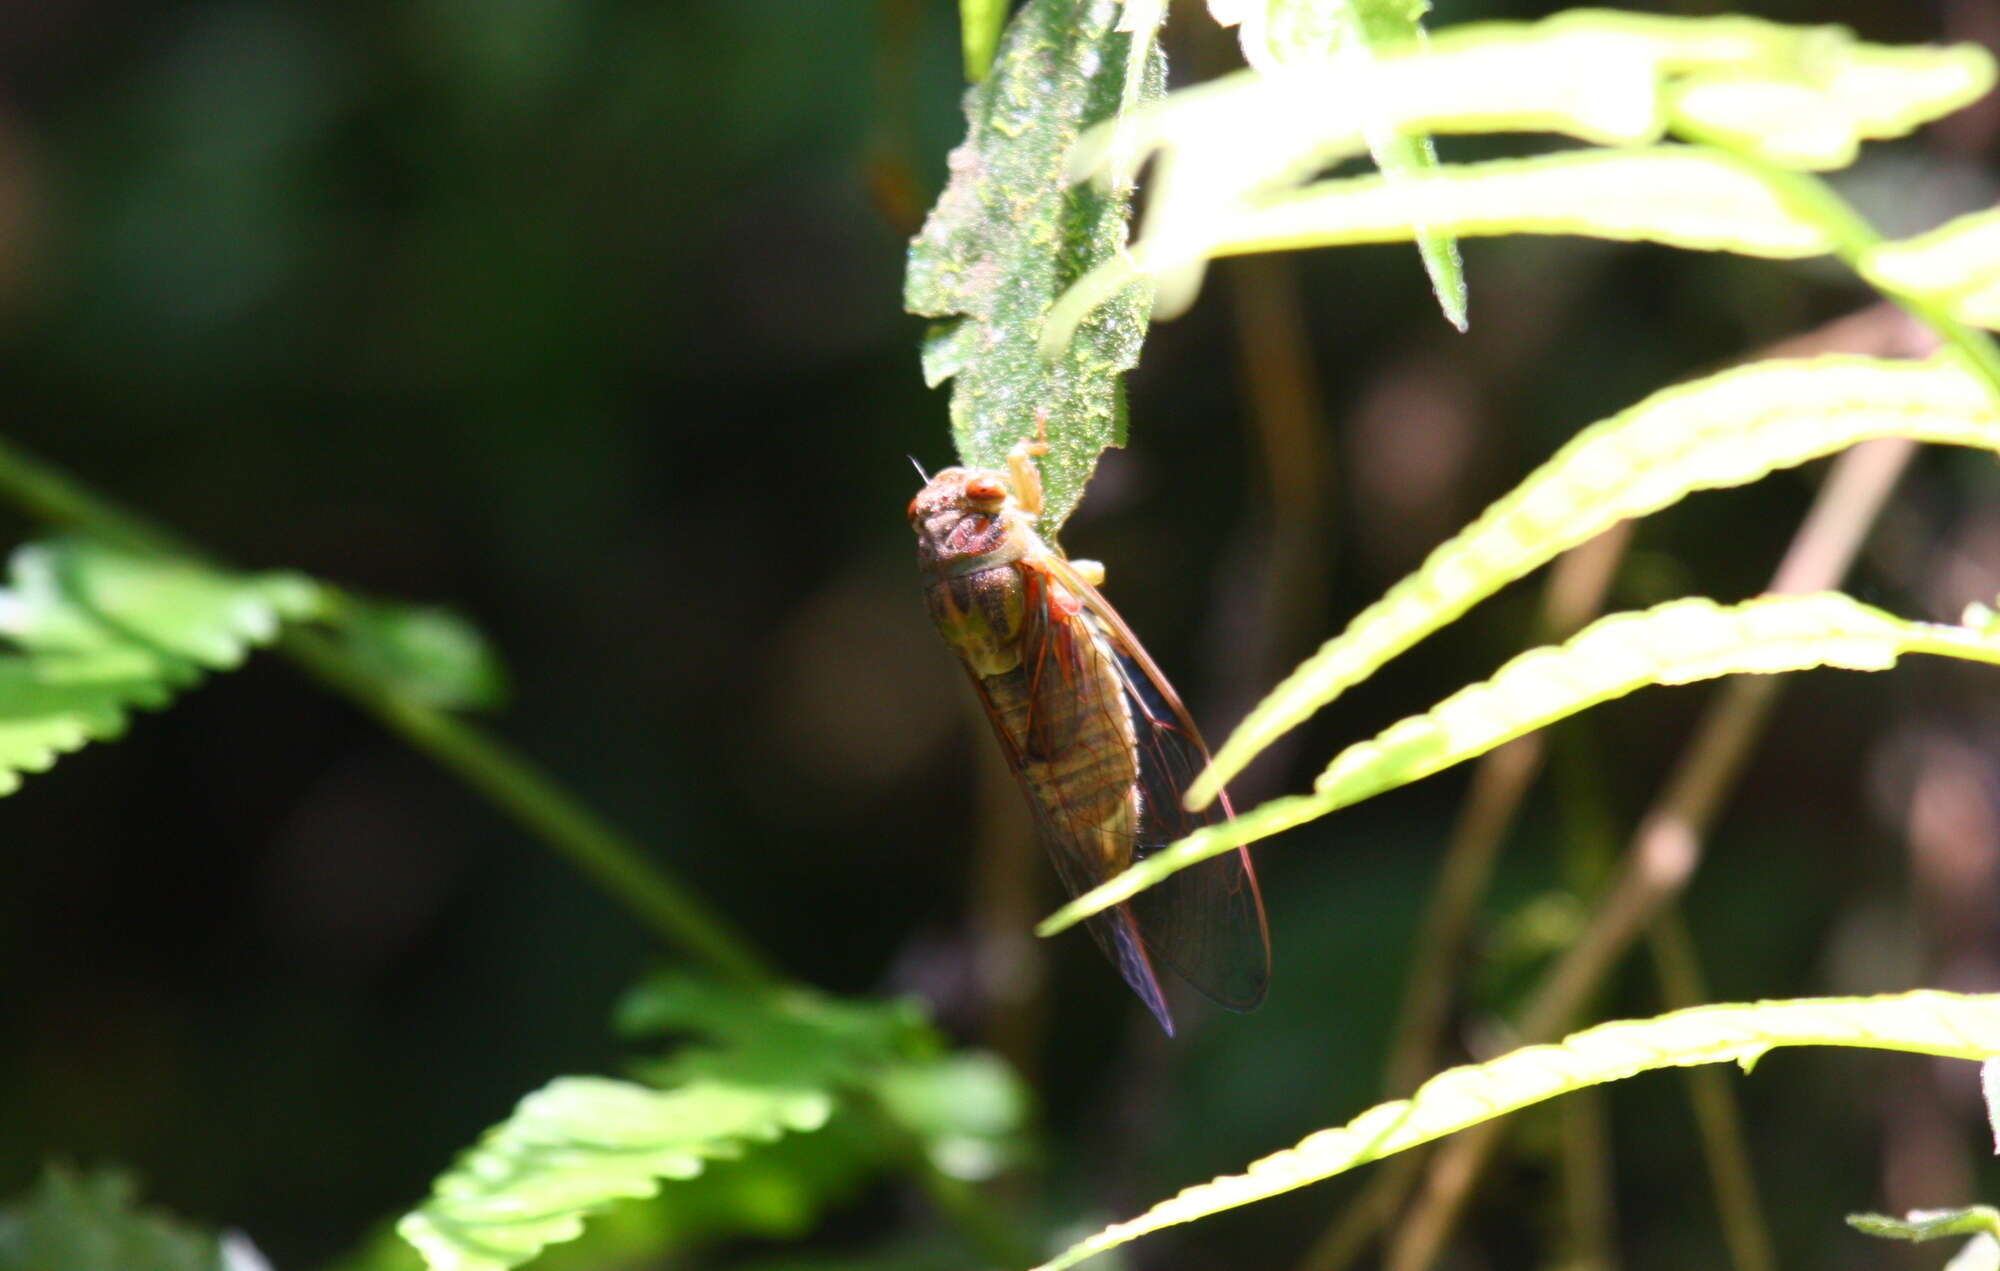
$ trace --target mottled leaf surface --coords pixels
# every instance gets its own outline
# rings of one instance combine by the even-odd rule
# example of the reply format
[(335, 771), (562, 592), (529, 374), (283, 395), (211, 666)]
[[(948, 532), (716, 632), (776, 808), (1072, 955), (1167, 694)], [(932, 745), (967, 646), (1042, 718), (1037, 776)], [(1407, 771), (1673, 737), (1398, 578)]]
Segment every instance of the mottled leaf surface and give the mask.
[[(1118, 0), (1028, 0), (1008, 27), (989, 77), (966, 94), (967, 137), (950, 155), (948, 184), (910, 250), (904, 300), (909, 311), (937, 320), (924, 344), (924, 373), (931, 385), (952, 381), (950, 412), (957, 452), (966, 465), (1001, 467), (1012, 447), (1045, 431), (1050, 450), (1042, 461), (1046, 506), (1042, 528), (1053, 533), (1074, 509), (1101, 450), (1124, 442), (1122, 375), (1137, 362), (1152, 296), (1142, 282), (1111, 298), (1045, 359), (1037, 344), (1048, 308), (1072, 281), (1120, 252), (1127, 239), (1129, 204), (1126, 192), (1073, 183), (1067, 178), (1071, 151), (1083, 130), (1113, 118), (1127, 95), (1127, 50), (1134, 35), (1118, 30), (1122, 7)], [(1156, 48), (1147, 59), (1137, 99), (1159, 97), (1165, 70)]]

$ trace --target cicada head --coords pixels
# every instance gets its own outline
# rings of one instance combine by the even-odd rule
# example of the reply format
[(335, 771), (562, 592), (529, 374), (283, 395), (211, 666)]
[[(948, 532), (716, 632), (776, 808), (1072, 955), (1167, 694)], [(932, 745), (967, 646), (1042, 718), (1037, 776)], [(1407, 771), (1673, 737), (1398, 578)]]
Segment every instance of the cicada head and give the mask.
[(996, 471), (953, 467), (936, 473), (910, 503), (909, 518), (917, 536), (920, 567), (941, 574), (964, 574), (1022, 559), (1034, 534), (1030, 519), (1015, 497), (1005, 474)]

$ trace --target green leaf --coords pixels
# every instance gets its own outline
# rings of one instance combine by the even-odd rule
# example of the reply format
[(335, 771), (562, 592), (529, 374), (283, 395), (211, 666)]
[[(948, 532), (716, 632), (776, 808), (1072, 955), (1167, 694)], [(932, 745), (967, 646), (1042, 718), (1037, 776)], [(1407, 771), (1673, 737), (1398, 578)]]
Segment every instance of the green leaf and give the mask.
[[(114, 1170), (83, 1172), (51, 1164), (31, 1192), (0, 1209), (0, 1271), (224, 1271), (223, 1253), (216, 1237), (160, 1212), (139, 1208), (132, 1178)], [(232, 1261), (232, 1271), (263, 1264), (247, 1250)]]
[(408, 700), (446, 710), (497, 709), (507, 697), (506, 675), (496, 652), (474, 625), (448, 608), (387, 603), (342, 594), (332, 614), (337, 638), (358, 670)]
[(179, 559), (133, 555), (78, 540), (22, 546), (10, 559), (8, 588), (0, 591), (0, 635), (15, 651), (0, 653), (0, 795), (19, 787), (19, 773), (45, 771), (61, 754), (122, 734), (131, 708), (160, 706), (197, 681), (204, 670), (227, 670), (240, 665), (252, 647), (275, 640), (284, 621), (313, 617), (323, 606), (319, 587), (297, 574), (231, 575)]
[(1873, 438), (1891, 436), (2000, 451), (2000, 414), (1982, 381), (1948, 358), (1913, 363), (1833, 356), (1757, 363), (1663, 391), (1585, 430), (1394, 587), (1289, 675), (1242, 721), (1189, 792), (1191, 802), (1201, 806), (1270, 744), (1402, 652), (1510, 583), (1619, 522), (1667, 507), (1695, 491), (1742, 485)]
[(1909, 1211), (1904, 1220), (1873, 1213), (1848, 1214), (1846, 1222), (1858, 1231), (1877, 1237), (1922, 1242), (1934, 1239), (1979, 1234), (2000, 1235), (2000, 1211), (1988, 1206), (1976, 1205), (1967, 1207)]
[(1211, 825), (1142, 860), (1062, 908), (1037, 928), (1047, 936), (1134, 895), (1182, 868), (1445, 769), (1587, 708), (1648, 686), (1683, 684), (1734, 674), (1768, 674), (1828, 667), (1865, 671), (1889, 670), (1903, 653), (1926, 653), (2000, 665), (2000, 630), (1905, 621), (1836, 593), (1766, 597), (1728, 607), (1700, 597), (1598, 619), (1564, 644), (1531, 650), (1508, 662), (1491, 679), (1460, 689), (1428, 712), (1399, 721), (1373, 738), (1342, 750), (1316, 781), (1314, 794), (1276, 799), (1236, 818)]
[(661, 975), (646, 981), (620, 1004), (619, 1030), (629, 1037), (695, 1032), (723, 1044), (719, 1048), (691, 1050), (644, 1070), (652, 1082), (664, 1085), (715, 1075), (742, 1077), (756, 1056), (774, 1056), (787, 1078), (805, 1077), (828, 1088), (867, 1087), (893, 1121), (914, 1135), (940, 1170), (959, 1178), (986, 1178), (1020, 1156), (1019, 1132), (1027, 1117), (1027, 1098), (1017, 1076), (998, 1058), (980, 1051), (948, 1052), (915, 1003), (908, 1001), (850, 1001), (792, 989), (765, 1001), (690, 976)]
[[(1847, 161), (1863, 139), (1900, 135), (1979, 96), (1994, 77), (1991, 55), (1973, 46), (1888, 48), (1862, 43), (1842, 28), (1789, 26), (1746, 18), (1675, 18), (1577, 9), (1534, 23), (1480, 23), (1439, 30), (1427, 45), (1329, 71), (1282, 67), (1270, 74), (1245, 73), (1177, 92), (1128, 126), (1126, 148), (1160, 156), (1134, 266), (1100, 273), (1062, 302), (1063, 320), (1047, 333), (1053, 341), (1108, 294), (1150, 277), (1157, 283), (1156, 316), (1171, 316), (1192, 301), (1208, 257), (1236, 252), (1349, 242), (1409, 240), (1420, 232), (1464, 231), (1427, 197), (1375, 197), (1353, 214), (1394, 212), (1405, 221), (1400, 232), (1333, 219), (1316, 228), (1297, 224), (1299, 190), (1332, 164), (1361, 153), (1387, 129), (1408, 137), (1448, 133), (1553, 132), (1592, 142), (1627, 145), (1659, 142), (1670, 127), (1690, 139), (1713, 139), (1766, 163), (1821, 168)], [(1783, 234), (1777, 251), (1756, 231), (1741, 248), (1726, 228), (1708, 227), (1693, 241), (1638, 231), (1614, 204), (1606, 235), (1776, 255), (1812, 254)], [(1527, 224), (1510, 228), (1503, 208), (1479, 232), (1596, 232), (1564, 226), (1560, 207), (1529, 207)], [(1631, 196), (1672, 206), (1680, 199), (1670, 169), (1637, 176)], [(1103, 170), (1106, 139), (1093, 135), (1080, 150), (1077, 176)], [(1259, 224), (1261, 211), (1281, 204), (1287, 232)], [(1241, 0), (1221, 16), (1261, 14), (1267, 0)]]
[(1559, 1095), (1656, 1069), (1733, 1061), (1747, 1068), (1771, 1048), (1808, 1045), (1872, 1048), (1976, 1060), (2000, 1054), (2000, 998), (1921, 991), (1888, 997), (1807, 1000), (1699, 1007), (1644, 1020), (1604, 1024), (1573, 1035), (1559, 1044), (1521, 1048), (1484, 1064), (1453, 1068), (1427, 1081), (1411, 1098), (1378, 1105), (1345, 1124), (1310, 1135), (1293, 1147), (1252, 1163), (1242, 1174), (1225, 1176), (1185, 1189), (1132, 1220), (1111, 1225), (1036, 1270), (1060, 1271), (1145, 1234), (1273, 1197)]
[(1975, 46), (1888, 48), (1858, 43), (1840, 28), (1821, 28), (1802, 37), (1782, 64), (1699, 72), (1669, 87), (1669, 104), (1676, 133), (1725, 145), (1778, 165), (1803, 169), (1834, 169), (1853, 163), (1861, 141), (1899, 137), (1932, 120), (1971, 104), (1994, 86), (1992, 55)]
[[(830, 1209), (856, 1199), (883, 1174), (901, 1163), (880, 1133), (855, 1114), (837, 1110), (822, 1129), (809, 1133), (793, 1133), (757, 1146), (737, 1159), (712, 1159), (700, 1174), (660, 1188), (655, 1195), (618, 1201), (591, 1214), (576, 1239), (550, 1246), (532, 1260), (535, 1271), (589, 1271), (660, 1264), (676, 1253), (725, 1239), (795, 1240), (807, 1235)], [(390, 1229), (326, 1271), (423, 1271), (424, 1256)]]
[[(619, 1247), (652, 1256), (673, 1245), (723, 1234), (796, 1234), (826, 1205), (895, 1161), (900, 1149), (864, 1113), (875, 1106), (942, 1164), (1009, 1160), (1023, 1102), (1005, 1069), (967, 1075), (972, 1056), (946, 1056), (941, 1041), (908, 1003), (843, 1002), (796, 988), (755, 994), (682, 977), (661, 977), (640, 988), (621, 1006), (621, 1026), (629, 1035), (684, 1034), (702, 1041), (640, 1068), (647, 1084), (590, 1077), (563, 1077), (528, 1098), (436, 1184), (432, 1199), (398, 1226), (433, 1271), (502, 1271), (583, 1233), (585, 1219), (619, 1200), (657, 1196), (663, 1181), (703, 1180), (688, 1193), (617, 1214), (591, 1254)], [(835, 1140), (817, 1148), (780, 1140), (836, 1126)]]
[(991, 67), (1007, 14), (1007, 0), (959, 0), (963, 54), (966, 79), (976, 85), (985, 80)]
[(1114, 134), (1109, 174), (1111, 188), (1120, 199), (1128, 199), (1137, 174), (1137, 160), (1130, 142), (1131, 126), (1141, 106), (1159, 99), (1163, 88), (1160, 79), (1151, 73), (1160, 28), (1166, 19), (1168, 0), (1124, 0), (1118, 29), (1128, 34), (1124, 76), (1116, 115), (1111, 124)]
[(1183, 297), (1182, 285), (1209, 258), (1300, 248), (1410, 241), (1420, 225), (1461, 238), (1520, 234), (1573, 235), (1774, 258), (1800, 258), (1828, 253), (1835, 245), (1822, 223), (1793, 205), (1755, 166), (1724, 151), (1696, 146), (1671, 145), (1627, 150), (1580, 150), (1535, 157), (1442, 166), (1432, 172), (1395, 181), (1379, 176), (1325, 180), (1280, 196), (1227, 208), (1210, 207), (1169, 236), (1149, 220), (1145, 236), (1126, 254), (1108, 261), (1078, 280), (1050, 312), (1047, 335), (1057, 341), (1093, 316), (1107, 300), (1156, 277), (1163, 296)]
[[(1420, 49), (1426, 37), (1420, 20), (1429, 8), (1428, 0), (1265, 0), (1232, 6), (1225, 1), (1211, 4), (1211, 12), (1223, 26), (1238, 22), (1245, 57), (1253, 68), (1267, 72), (1287, 67), (1314, 71), (1330, 76), (1363, 75), (1384, 55)], [(1365, 98), (1357, 98), (1367, 149), (1385, 178), (1392, 183), (1437, 168), (1436, 147), (1427, 133), (1405, 129)], [(1455, 239), (1419, 224), (1414, 238), (1446, 319), (1461, 330), (1466, 329), (1466, 291), (1461, 259)]]
[[(1720, 151), (1694, 146), (1663, 146), (1632, 150), (1567, 152), (1531, 158), (1445, 166), (1433, 174), (1393, 184), (1379, 177), (1322, 181), (1219, 222), (1206, 249), (1213, 256), (1311, 246), (1399, 241), (1410, 237), (1412, 224), (1419, 218), (1462, 235), (1565, 234), (1784, 258), (1823, 254), (1833, 247), (1823, 227), (1791, 207), (1754, 167)], [(1133, 252), (1144, 268), (1155, 259), (1143, 246)]]
[[(1050, 449), (1040, 465), (1045, 487), (1044, 530), (1054, 532), (1074, 509), (1102, 448), (1123, 443), (1122, 374), (1137, 362), (1151, 296), (1142, 284), (1115, 296), (1045, 360), (1037, 344), (1049, 306), (1073, 279), (1119, 252), (1126, 242), (1129, 204), (1125, 193), (1072, 186), (1067, 174), (1071, 149), (1082, 129), (1114, 117), (1126, 92), (1126, 51), (1133, 36), (1117, 31), (1120, 0), (1028, 0), (1006, 30), (991, 77), (967, 94), (968, 136), (950, 157), (951, 179), (910, 250), (904, 300), (909, 311), (939, 320), (925, 344), (924, 370), (931, 385), (952, 378), (951, 418), (959, 456), (969, 466), (1002, 467), (1010, 449), (1045, 429)], [(1137, 95), (1149, 100), (1160, 94), (1165, 64), (1155, 48)]]
[(564, 1077), (525, 1098), (512, 1116), (439, 1181), (429, 1203), (400, 1222), (398, 1229), (436, 1271), (500, 1271), (526, 1262), (548, 1245), (576, 1238), (586, 1214), (617, 1199), (653, 1195), (662, 1179), (694, 1177), (712, 1159), (739, 1155), (754, 1143), (772, 1140), (789, 1131), (819, 1129), (833, 1112), (829, 1094), (807, 1086), (707, 1082), (668, 1092), (604, 1078)]
[(1869, 281), (1886, 292), (1937, 305), (1962, 322), (2000, 331), (2000, 210), (1989, 210), (1960, 217), (1930, 232), (1908, 239), (1879, 245), (1863, 255), (1859, 269)]

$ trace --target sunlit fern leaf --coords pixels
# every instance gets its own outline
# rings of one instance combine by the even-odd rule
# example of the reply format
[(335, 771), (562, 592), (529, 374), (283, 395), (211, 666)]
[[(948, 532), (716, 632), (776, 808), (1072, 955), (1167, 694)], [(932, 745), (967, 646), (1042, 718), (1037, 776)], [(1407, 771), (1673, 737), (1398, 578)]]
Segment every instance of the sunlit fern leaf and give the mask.
[(1696, 491), (1739, 485), (1885, 435), (2000, 451), (2000, 411), (1981, 381), (1948, 357), (1919, 363), (1832, 356), (1757, 363), (1663, 391), (1587, 429), (1359, 615), (1266, 696), (1237, 727), (1190, 793), (1204, 802), (1267, 746), (1399, 654), (1505, 586), (1623, 520), (1657, 511)]
[[(1075, 278), (1121, 250), (1127, 238), (1128, 198), (1124, 192), (1075, 187), (1067, 177), (1071, 149), (1082, 129), (1115, 117), (1126, 94), (1127, 49), (1134, 35), (1116, 30), (1125, 9), (1120, 0), (1028, 0), (1007, 27), (989, 77), (966, 95), (968, 135), (950, 157), (950, 180), (909, 251), (904, 304), (913, 313), (939, 320), (925, 343), (924, 372), (931, 385), (952, 379), (951, 414), (959, 457), (968, 464), (998, 468), (1013, 446), (1046, 430), (1044, 530), (1053, 532), (1073, 510), (1103, 448), (1123, 443), (1122, 374), (1137, 362), (1151, 298), (1143, 284), (1113, 298), (1045, 360), (1038, 342), (1049, 306)], [(1163, 90), (1164, 64), (1155, 45), (1135, 96), (1151, 101)]]
[(1860, 43), (1838, 28), (1819, 28), (1798, 40), (1784, 66), (1697, 71), (1670, 85), (1669, 98), (1673, 130), (1684, 136), (1725, 144), (1781, 166), (1820, 170), (1844, 167), (1855, 160), (1861, 141), (1902, 137), (1924, 123), (1971, 104), (1994, 86), (1992, 55), (1975, 46), (1895, 48)]
[[(1210, 12), (1220, 24), (1237, 26), (1247, 62), (1261, 73), (1283, 70), (1342, 78), (1365, 74), (1381, 57), (1423, 48), (1425, 33), (1421, 22), (1430, 0), (1210, 0)], [(1356, 99), (1359, 130), (1378, 169), (1391, 183), (1437, 167), (1436, 147), (1428, 134), (1405, 127), (1388, 112), (1376, 110), (1371, 98)], [(1445, 318), (1462, 331), (1466, 326), (1466, 290), (1462, 264), (1456, 240), (1420, 224), (1413, 235)]]
[(139, 1207), (132, 1178), (114, 1170), (81, 1171), (51, 1165), (28, 1194), (0, 1205), (0, 1271), (245, 1271), (265, 1265), (240, 1239), (236, 1252), (228, 1255), (217, 1237), (161, 1212)]
[(1889, 670), (1904, 653), (1926, 653), (2000, 665), (2000, 621), (1965, 626), (1906, 621), (1836, 593), (1769, 597), (1728, 606), (1699, 597), (1601, 618), (1561, 645), (1530, 650), (1507, 663), (1491, 679), (1460, 689), (1426, 713), (1412, 716), (1341, 752), (1316, 781), (1313, 794), (1275, 799), (1236, 818), (1212, 825), (1145, 859), (1062, 908), (1037, 928), (1047, 936), (1117, 903), (1188, 866), (1469, 760), (1512, 739), (1646, 686), (1683, 684), (1734, 674), (1768, 674), (1828, 667), (1866, 671)]
[(2000, 210), (1989, 210), (1957, 218), (1934, 230), (1905, 240), (1883, 244), (1868, 252), (1860, 261), (1861, 272), (1874, 284), (1888, 292), (1939, 305), (1959, 320), (1984, 328), (2000, 330)]
[(130, 709), (160, 707), (207, 671), (238, 667), (252, 647), (273, 641), (286, 621), (313, 617), (321, 608), (320, 588), (296, 574), (231, 575), (179, 559), (134, 555), (76, 540), (22, 546), (10, 559), (8, 585), (0, 594), (0, 643), (11, 648), (0, 653), (0, 794), (18, 787), (19, 773), (45, 771), (61, 754), (122, 734)]
[[(620, 1012), (627, 1032), (637, 1035), (667, 1032), (699, 1038), (668, 1058), (640, 1066), (647, 1083), (585, 1077), (563, 1077), (528, 1098), (436, 1184), (432, 1198), (398, 1225), (433, 1271), (503, 1271), (583, 1233), (585, 1220), (615, 1201), (654, 1196), (665, 1182), (703, 1177), (717, 1162), (731, 1162), (747, 1192), (709, 1189), (710, 1200), (771, 1199), (761, 1182), (776, 1180), (792, 1199), (783, 1213), (742, 1209), (734, 1226), (666, 1209), (633, 1215), (633, 1239), (675, 1242), (722, 1234), (778, 1230), (811, 1217), (849, 1182), (887, 1167), (897, 1150), (857, 1123), (843, 1146), (829, 1155), (787, 1154), (765, 1176), (759, 1156), (785, 1135), (822, 1130), (857, 1099), (882, 1112), (934, 1155), (965, 1136), (986, 1139), (995, 1154), (1019, 1129), (1022, 1101), (1005, 1069), (975, 1077), (976, 1092), (965, 1085), (964, 1057), (947, 1055), (941, 1041), (908, 1004), (837, 1001), (799, 988), (758, 993), (681, 978), (661, 978), (632, 995)], [(912, 1097), (907, 1086), (941, 1080), (945, 1088)]]
[(1142, 1235), (1282, 1194), (1559, 1095), (1656, 1069), (1734, 1062), (1748, 1070), (1766, 1051), (1781, 1047), (1817, 1045), (1893, 1050), (1972, 1060), (2000, 1055), (2000, 998), (1922, 991), (1875, 998), (1820, 999), (1703, 1006), (1644, 1020), (1601, 1024), (1555, 1044), (1520, 1048), (1487, 1063), (1453, 1068), (1428, 1081), (1409, 1098), (1375, 1106), (1341, 1127), (1321, 1130), (1293, 1147), (1252, 1163), (1245, 1171), (1188, 1188), (1132, 1220), (1118, 1223), (1071, 1247), (1036, 1271), (1060, 1271)]
[(1570, 151), (1531, 158), (1455, 164), (1396, 180), (1373, 176), (1325, 180), (1265, 199), (1205, 209), (1204, 216), (1173, 235), (1147, 233), (1129, 252), (1091, 270), (1063, 296), (1049, 315), (1048, 338), (1059, 340), (1113, 296), (1153, 277), (1173, 278), (1211, 258), (1303, 248), (1410, 241), (1418, 224), (1461, 238), (1527, 234), (1579, 236), (1775, 258), (1801, 258), (1824, 254), (1835, 246), (1823, 224), (1793, 204), (1752, 165), (1720, 149), (1690, 145), (1662, 145), (1648, 148)]
[[(1294, 221), (1284, 236), (1256, 228), (1258, 210), (1288, 200), (1329, 165), (1366, 151), (1371, 131), (1392, 128), (1405, 135), (1548, 131), (1607, 145), (1658, 142), (1671, 128), (1689, 139), (1714, 139), (1768, 164), (1820, 168), (1844, 164), (1864, 139), (1901, 135), (1980, 96), (1993, 82), (1993, 58), (1977, 47), (1883, 47), (1860, 42), (1843, 28), (1790, 26), (1746, 18), (1674, 18), (1578, 9), (1534, 23), (1478, 23), (1437, 31), (1425, 48), (1328, 73), (1247, 73), (1177, 92), (1128, 126), (1126, 148), (1160, 155), (1133, 269), (1101, 271), (1064, 299), (1044, 338), (1054, 344), (1094, 305), (1148, 277), (1157, 284), (1157, 316), (1170, 316), (1193, 299), (1206, 259), (1231, 252), (1363, 241), (1408, 241), (1418, 230), (1454, 229), (1452, 208), (1432, 208), (1428, 190), (1448, 199), (1454, 186), (1426, 187), (1426, 198), (1373, 198), (1376, 213), (1393, 209), (1406, 222), (1400, 235), (1378, 225), (1363, 237), (1331, 221), (1308, 234)], [(1672, 204), (1677, 197), (1670, 169), (1635, 172), (1630, 197)], [(1077, 177), (1103, 171), (1106, 138), (1091, 135), (1080, 149)], [(1504, 208), (1495, 208), (1480, 233), (1553, 232), (1545, 228), (1507, 228)], [(1632, 237), (1629, 215), (1612, 208), (1606, 237)], [(1700, 245), (1739, 251), (1725, 232)]]

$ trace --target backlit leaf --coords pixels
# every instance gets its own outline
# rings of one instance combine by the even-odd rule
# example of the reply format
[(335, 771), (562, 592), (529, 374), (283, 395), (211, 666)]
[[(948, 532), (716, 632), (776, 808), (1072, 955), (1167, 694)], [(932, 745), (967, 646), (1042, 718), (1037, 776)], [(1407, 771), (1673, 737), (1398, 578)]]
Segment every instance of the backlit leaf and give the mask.
[(1396, 656), (1498, 590), (1620, 521), (1659, 510), (1696, 491), (1742, 485), (1876, 437), (1893, 436), (2000, 451), (2000, 413), (1981, 381), (1948, 358), (1916, 363), (1835, 356), (1757, 363), (1663, 391), (1587, 429), (1375, 602), (1268, 694), (1237, 727), (1190, 793), (1203, 803), (1272, 742)]
[(1555, 1044), (1521, 1048), (1484, 1064), (1454, 1068), (1430, 1079), (1410, 1098), (1375, 1106), (1343, 1126), (1319, 1131), (1290, 1148), (1254, 1162), (1246, 1170), (1185, 1189), (1132, 1220), (1111, 1225), (1036, 1270), (1061, 1271), (1143, 1235), (1282, 1194), (1556, 1096), (1655, 1069), (1734, 1062), (1747, 1069), (1772, 1048), (1813, 1045), (1883, 1049), (1974, 1060), (2000, 1055), (2000, 998), (1921, 991), (1879, 998), (1798, 1000), (1698, 1007), (1649, 1019), (1602, 1024)]

